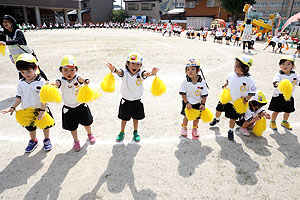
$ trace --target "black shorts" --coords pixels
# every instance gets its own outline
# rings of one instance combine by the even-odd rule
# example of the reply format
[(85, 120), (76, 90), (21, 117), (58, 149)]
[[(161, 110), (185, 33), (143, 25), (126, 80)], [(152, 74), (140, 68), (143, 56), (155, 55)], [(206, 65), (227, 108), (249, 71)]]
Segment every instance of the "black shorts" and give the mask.
[(250, 45), (254, 45), (255, 41), (254, 43), (254, 40), (251, 40), (250, 43)]
[(278, 43), (278, 48), (281, 48), (282, 47), (282, 43)]
[(230, 36), (226, 36), (225, 40), (230, 40), (231, 37)]
[(269, 107), (268, 109), (275, 112), (282, 112), (291, 113), (295, 111), (294, 104), (294, 99), (295, 98), (291, 97), (290, 101), (285, 101), (285, 100), (282, 93), (277, 97), (272, 97), (271, 101), (270, 102)]
[(236, 37), (235, 40), (235, 41), (239, 41), (240, 37)]
[(225, 112), (225, 105), (227, 104), (223, 104), (220, 102), (218, 102), (216, 109), (217, 111), (221, 112)]
[(277, 44), (273, 41), (270, 41), (269, 45), (267, 46), (270, 46), (275, 47), (276, 45)]
[(140, 120), (145, 118), (144, 107), (142, 102), (141, 99), (132, 101), (127, 100), (123, 98), (122, 98), (120, 102), (118, 117), (118, 118), (122, 120), (129, 121), (131, 118), (136, 120)]
[(224, 37), (220, 36), (216, 38), (219, 40), (222, 40), (223, 38)]
[(90, 126), (93, 122), (93, 117), (89, 108), (87, 104), (80, 104), (80, 105), (74, 108), (70, 108), (70, 107), (64, 105), (62, 109), (62, 125), (63, 129), (71, 131), (73, 131), (77, 129), (79, 124), (80, 124), (84, 126)]
[[(25, 128), (29, 131), (34, 131), (38, 128), (35, 126), (34, 127), (34, 122), (37, 117), (38, 117), (40, 110), (41, 109), (37, 108), (34, 113), (35, 119), (33, 119), (33, 121), (30, 126), (25, 126)], [(49, 108), (47, 106), (46, 111), (53, 119), (53, 116)], [(55, 124), (53, 126), (49, 126), (44, 129), (48, 129), (54, 126)]]
[[(185, 116), (186, 116), (185, 113), (185, 111), (186, 105), (184, 101), (182, 101), (182, 107), (181, 114)], [(197, 104), (191, 104), (193, 109), (195, 109), (199, 110), (201, 104), (199, 103)], [(199, 117), (196, 119), (200, 119), (200, 115)]]
[(198, 37), (199, 36), (200, 38), (201, 34), (199, 33), (198, 32), (196, 36)]
[(223, 104), (220, 102), (218, 102), (216, 109), (217, 111), (221, 112), (225, 112), (225, 117), (228, 118), (233, 119), (237, 119), (241, 118), (242, 115), (237, 113), (233, 107), (233, 105), (231, 103)]
[(297, 50), (300, 50), (300, 44), (297, 44)]

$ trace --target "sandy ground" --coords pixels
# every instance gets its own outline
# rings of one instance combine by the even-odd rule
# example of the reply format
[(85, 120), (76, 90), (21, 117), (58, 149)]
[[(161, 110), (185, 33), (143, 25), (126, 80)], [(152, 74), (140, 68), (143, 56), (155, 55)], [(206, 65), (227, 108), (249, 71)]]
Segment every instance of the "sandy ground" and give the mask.
[[(61, 76), (58, 68), (63, 55), (72, 54), (76, 57), (79, 65), (79, 73), (91, 80), (91, 86), (98, 87), (103, 77), (109, 72), (104, 63), (110, 62), (119, 67), (123, 67), (128, 54), (132, 51), (139, 51), (144, 57), (143, 69), (150, 70), (154, 66), (160, 67), (159, 77), (167, 84), (167, 93), (160, 97), (153, 97), (149, 90), (154, 77), (149, 77), (145, 82), (145, 92), (142, 98), (145, 106), (146, 118), (139, 123), (141, 138), (140, 145), (130, 143), (132, 139), (132, 122), (128, 123), (124, 145), (116, 145), (115, 138), (120, 130), (120, 121), (117, 117), (119, 102), (121, 97), (119, 92), (121, 80), (116, 76), (116, 91), (112, 93), (104, 93), (100, 99), (90, 104), (94, 119), (92, 128), (97, 140), (95, 145), (87, 144), (85, 130), (80, 126), (79, 135), (83, 149), (79, 152), (72, 151), (72, 135), (61, 128), (61, 104), (50, 104), (51, 109), (56, 121), (56, 126), (51, 129), (52, 151), (45, 153), (40, 145), (32, 154), (23, 153), (29, 139), (27, 131), (16, 123), (14, 116), (0, 115), (0, 145), (1, 149), (0, 166), (0, 199), (69, 199), (171, 199), (291, 199), (299, 199), (300, 193), (300, 146), (298, 138), (300, 130), (300, 106), (299, 87), (295, 91), (296, 111), (289, 120), (295, 129), (291, 132), (279, 127), (278, 132), (267, 129), (262, 137), (245, 137), (235, 130), (235, 143), (227, 140), (228, 120), (222, 116), (221, 121), (216, 127), (210, 128), (208, 124), (199, 123), (200, 140), (191, 141), (179, 137), (182, 123), (181, 108), (181, 97), (178, 92), (185, 75), (185, 61), (190, 57), (197, 57), (200, 61), (210, 88), (207, 105), (214, 113), (222, 85), (227, 75), (233, 70), (234, 58), (242, 53), (241, 48), (213, 43), (210, 36), (207, 42), (175, 37), (163, 37), (159, 34), (134, 30), (48, 30), (50, 31), (26, 32), (26, 39), (39, 57), (41, 66), (52, 81)], [(270, 100), (272, 93), (272, 78), (279, 69), (278, 63), (281, 55), (270, 53), (271, 48), (263, 51), (264, 43), (258, 41), (253, 52), (254, 65), (251, 69), (251, 73), (259, 89), (263, 90)], [(0, 110), (10, 106), (14, 99), (17, 83), (17, 72), (7, 56), (0, 58), (1, 71), (0, 76)], [(38, 130), (38, 137), (40, 144), (43, 138), (42, 132)], [(292, 54), (295, 49), (290, 49), (284, 53)], [(281, 121), (283, 115), (278, 115), (277, 124)]]

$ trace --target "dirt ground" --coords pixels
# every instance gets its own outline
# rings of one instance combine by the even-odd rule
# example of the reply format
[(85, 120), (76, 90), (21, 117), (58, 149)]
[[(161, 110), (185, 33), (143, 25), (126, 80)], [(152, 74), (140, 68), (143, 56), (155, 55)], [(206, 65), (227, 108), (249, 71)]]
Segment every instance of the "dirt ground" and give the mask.
[[(121, 96), (119, 91), (121, 79), (116, 76), (116, 91), (112, 93), (102, 93), (101, 99), (89, 104), (94, 118), (92, 129), (97, 139), (96, 144), (90, 145), (86, 140), (86, 134), (83, 128), (79, 127), (79, 136), (83, 147), (80, 152), (73, 152), (72, 147), (73, 141), (70, 133), (62, 129), (61, 118), (61, 104), (51, 104), (50, 108), (57, 123), (50, 131), (53, 147), (52, 151), (45, 153), (42, 148), (43, 132), (38, 130), (39, 147), (31, 154), (23, 153), (29, 139), (29, 133), (17, 123), (14, 116), (0, 114), (0, 145), (1, 149), (0, 166), (0, 199), (26, 199), (30, 200), (57, 199), (121, 199), (139, 199), (143, 200), (152, 199), (172, 200), (215, 199), (300, 199), (300, 146), (298, 137), (300, 130), (300, 89), (296, 87), (295, 98), (296, 111), (291, 115), (290, 122), (294, 131), (288, 131), (280, 127), (274, 132), (268, 127), (262, 137), (251, 136), (246, 138), (235, 129), (235, 143), (227, 140), (228, 121), (223, 115), (220, 123), (212, 128), (207, 124), (199, 122), (200, 139), (194, 141), (180, 138), (182, 118), (180, 114), (181, 106), (180, 86), (185, 77), (185, 62), (190, 57), (198, 57), (210, 88), (206, 106), (214, 112), (222, 85), (229, 73), (233, 70), (234, 58), (242, 53), (241, 47), (221, 45), (212, 42), (213, 38), (209, 36), (207, 42), (187, 39), (183, 37), (163, 37), (159, 34), (145, 31), (131, 30), (85, 30), (51, 30), (25, 33), (28, 43), (35, 51), (39, 58), (41, 67), (52, 81), (62, 76), (58, 70), (62, 56), (66, 54), (73, 54), (77, 59), (80, 75), (90, 79), (92, 87), (99, 87), (101, 80), (109, 71), (105, 65), (108, 61), (119, 67), (124, 67), (127, 56), (132, 51), (139, 51), (144, 56), (143, 69), (150, 70), (157, 65), (160, 69), (158, 76), (167, 84), (167, 93), (157, 98), (151, 94), (150, 89), (153, 77), (146, 79), (144, 83), (145, 91), (142, 98), (145, 108), (146, 118), (138, 123), (141, 140), (139, 145), (131, 143), (133, 130), (132, 121), (127, 124), (124, 144), (116, 144), (115, 139), (120, 130), (120, 121), (117, 117), (119, 103)], [(278, 62), (282, 55), (271, 53), (271, 47), (263, 52), (264, 42), (256, 42), (253, 54), (254, 64), (250, 71), (258, 88), (264, 91), (269, 101), (272, 95), (272, 80), (279, 67)], [(9, 108), (14, 99), (18, 79), (17, 72), (7, 56), (0, 56), (0, 109)], [(285, 54), (291, 54), (296, 50), (291, 48)], [(278, 126), (282, 118), (281, 113), (277, 120)], [(189, 122), (189, 133), (192, 126)], [(297, 57), (296, 65), (300, 62)]]

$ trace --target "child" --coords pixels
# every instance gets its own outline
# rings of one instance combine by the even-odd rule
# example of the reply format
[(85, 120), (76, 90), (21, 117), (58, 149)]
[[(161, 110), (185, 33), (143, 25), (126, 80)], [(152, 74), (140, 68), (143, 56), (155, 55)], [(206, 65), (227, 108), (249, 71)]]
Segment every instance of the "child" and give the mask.
[(249, 108), (239, 121), (236, 122), (236, 124), (240, 126), (239, 130), (243, 135), (247, 136), (251, 135), (250, 134), (247, 129), (248, 128), (253, 128), (255, 122), (262, 118), (262, 117), (266, 117), (266, 119), (270, 119), (270, 115), (265, 112), (262, 108), (263, 106), (267, 104), (268, 101), (262, 91), (258, 91), (254, 97), (254, 99), (250, 101), (249, 102)]
[(276, 54), (278, 49), (279, 49), (279, 53), (283, 53), (282, 50), (282, 48), (286, 45), (288, 48), (288, 42), (287, 44), (288, 36), (285, 36), (285, 37), (281, 39), (278, 43), (278, 47), (275, 51)]
[[(204, 76), (202, 71), (200, 67), (200, 63), (197, 59), (193, 58), (191, 58), (187, 61), (185, 70), (186, 72), (186, 79), (182, 82), (179, 94), (180, 93), (182, 97), (182, 109), (181, 114), (184, 115), (182, 126), (182, 128), (181, 135), (185, 137), (187, 136), (187, 128), (188, 120), (186, 116), (185, 115), (185, 108), (190, 109), (192, 108), (200, 110), (204, 110), (205, 108), (206, 99), (208, 95), (208, 91)], [(197, 118), (197, 119), (193, 121), (193, 125), (192, 134), (195, 137), (199, 137), (198, 131), (197, 130), (200, 117)], [(202, 76), (198, 74), (199, 72), (200, 70), (202, 74)]]
[(294, 58), (296, 58), (296, 54), (298, 53), (298, 58), (300, 58), (300, 40), (297, 44), (297, 49), (293, 55)]
[(122, 120), (121, 123), (121, 130), (119, 134), (116, 139), (116, 142), (121, 142), (124, 138), (126, 124), (132, 117), (133, 121), (133, 125), (134, 129), (133, 135), (133, 139), (136, 143), (140, 141), (140, 136), (138, 133), (138, 120), (142, 120), (145, 116), (144, 111), (144, 107), (141, 99), (144, 89), (143, 85), (143, 81), (149, 76), (154, 76), (160, 70), (154, 66), (151, 72), (146, 72), (145, 70), (141, 70), (143, 58), (139, 53), (133, 51), (128, 57), (126, 62), (125, 69), (118, 69), (111, 64), (112, 63), (107, 63), (108, 68), (114, 73), (115, 73), (122, 78), (121, 91), (122, 98), (120, 102), (118, 118)]
[(278, 42), (279, 44), (279, 40), (281, 36), (282, 35), (278, 35), (278, 36), (273, 37), (269, 44), (263, 49), (263, 51), (269, 47), (270, 46), (274, 47), (273, 48), (272, 52), (274, 53), (276, 45), (277, 45)]
[(279, 84), (282, 80), (287, 79), (291, 82), (293, 86), (297, 85), (299, 85), (299, 81), (297, 78), (298, 76), (294, 70), (295, 70), (295, 65), (294, 63), (295, 61), (293, 56), (288, 55), (282, 57), (279, 62), (280, 70), (275, 76), (273, 80), (273, 84), (274, 88), (273, 95), (268, 109), (272, 111), (273, 111), (271, 118), (270, 124), (270, 128), (274, 130), (277, 130), (276, 121), (277, 115), (278, 117), (279, 112), (284, 112), (283, 119), (283, 120), (280, 125), (289, 130), (292, 130), (292, 126), (289, 124), (288, 119), (291, 113), (295, 111), (294, 104), (294, 100), (293, 95), (295, 88), (293, 87), (292, 96), (290, 100), (288, 101), (285, 100), (283, 94), (279, 91), (278, 86), (278, 82)]
[(254, 45), (257, 38), (256, 32), (254, 32), (251, 39), (250, 44), (250, 49), (253, 49), (254, 51)]
[(226, 33), (226, 38), (225, 36), (226, 44), (227, 45), (229, 45), (229, 43), (231, 39), (232, 34), (231, 29), (228, 29)]
[(230, 73), (226, 80), (226, 81), (222, 88), (227, 87), (230, 91), (232, 99), (230, 102), (224, 105), (219, 102), (216, 108), (216, 116), (210, 124), (212, 126), (216, 125), (220, 120), (221, 113), (225, 111), (225, 117), (230, 119), (228, 135), (228, 139), (232, 141), (234, 140), (234, 133), (233, 131), (236, 120), (242, 115), (236, 112), (233, 106), (233, 102), (238, 99), (243, 98), (245, 105), (251, 97), (255, 95), (256, 89), (254, 82), (250, 74), (249, 75), (249, 70), (253, 63), (252, 57), (247, 55), (242, 55), (236, 58), (234, 68), (234, 72)]
[(89, 108), (86, 103), (80, 103), (76, 100), (76, 96), (80, 88), (84, 85), (90, 83), (90, 79), (86, 79), (81, 76), (77, 74), (78, 68), (77, 62), (74, 56), (70, 55), (65, 55), (62, 59), (59, 69), (63, 76), (59, 79), (57, 79), (55, 85), (61, 89), (64, 105), (62, 109), (62, 125), (63, 129), (71, 131), (72, 136), (74, 140), (73, 148), (75, 152), (81, 150), (80, 142), (78, 138), (77, 128), (79, 124), (83, 125), (86, 130), (89, 142), (93, 145), (96, 141), (96, 139), (92, 133), (91, 129), (91, 125), (93, 122), (93, 117)]
[[(35, 121), (37, 117), (39, 121), (41, 119), (45, 116), (45, 112), (48, 112), (52, 118), (52, 115), (47, 105), (40, 102), (40, 98), (39, 93), (41, 88), (45, 84), (46, 80), (42, 78), (39, 74), (36, 74), (38, 69), (37, 62), (36, 58), (30, 54), (25, 53), (20, 55), (16, 61), (16, 66), (18, 70), (23, 76), (24, 78), (20, 79), (18, 85), (16, 99), (10, 108), (6, 110), (0, 111), (4, 114), (9, 113), (12, 115), (18, 105), (21, 104), (22, 109), (35, 108), (35, 113), (34, 111), (35, 117), (31, 121)], [(38, 145), (38, 141), (36, 137), (36, 129), (38, 128), (31, 123), (31, 126), (24, 126), (29, 132), (31, 138), (28, 145), (25, 150), (25, 152), (31, 152), (35, 150)], [(53, 148), (49, 137), (49, 130), (50, 126), (43, 129), (45, 139), (43, 141), (45, 151), (49, 151)]]
[(239, 42), (241, 35), (240, 29), (239, 28), (235, 34), (235, 40), (233, 46), (235, 46), (236, 42), (238, 47), (239, 43)]

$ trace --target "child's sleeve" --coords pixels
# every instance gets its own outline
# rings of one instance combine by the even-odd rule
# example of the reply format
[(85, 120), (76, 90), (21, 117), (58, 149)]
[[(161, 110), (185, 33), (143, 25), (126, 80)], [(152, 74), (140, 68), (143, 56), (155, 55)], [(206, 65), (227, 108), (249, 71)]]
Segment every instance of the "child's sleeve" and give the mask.
[(123, 78), (124, 76), (124, 69), (120, 68), (119, 70), (123, 72), (120, 74), (116, 74), (120, 77)]
[(244, 120), (250, 122), (253, 118), (251, 111), (248, 109), (244, 115)]
[(280, 82), (281, 80), (280, 73), (276, 73), (273, 80), (273, 86), (276, 87), (275, 84)]
[(185, 82), (187, 81), (183, 81), (180, 88), (179, 94), (182, 95), (187, 93), (186, 85)]
[(205, 82), (206, 81), (202, 81), (203, 84), (202, 85), (203, 88), (201, 92), (201, 96), (202, 98), (208, 96), (208, 89)]
[(248, 95), (251, 96), (255, 96), (255, 95), (257, 91), (257, 89), (254, 82), (252, 78), (249, 79), (249, 80)]
[(148, 76), (144, 76), (144, 73), (148, 72), (145, 70), (144, 71), (143, 70), (141, 74), (143, 79), (146, 79), (147, 77)]
[(21, 81), (19, 81), (19, 85), (18, 83), (16, 98), (22, 99), (21, 98), (23, 95), (23, 91), (21, 85)]

